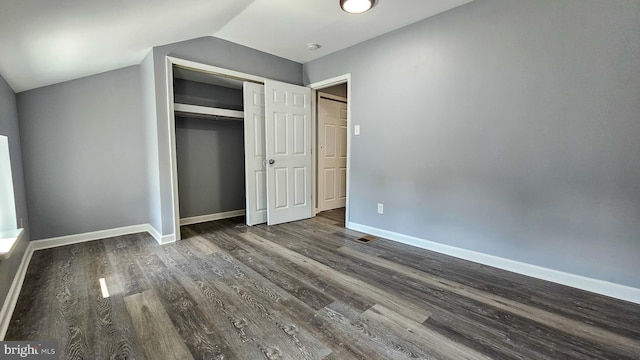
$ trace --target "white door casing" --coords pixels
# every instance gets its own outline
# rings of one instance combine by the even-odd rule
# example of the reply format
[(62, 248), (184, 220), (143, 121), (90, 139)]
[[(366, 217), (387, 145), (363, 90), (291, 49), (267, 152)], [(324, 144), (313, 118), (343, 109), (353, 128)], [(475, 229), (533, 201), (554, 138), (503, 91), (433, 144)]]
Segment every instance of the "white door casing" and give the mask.
[(318, 185), (318, 210), (322, 211), (344, 207), (346, 203), (347, 139), (347, 99), (321, 94), (318, 101), (318, 160), (318, 169), (317, 173)]
[[(353, 125), (353, 121), (351, 116), (352, 84), (351, 74), (347, 73), (342, 75), (316, 82), (308, 85), (313, 91), (320, 91), (325, 88), (340, 84), (347, 83), (347, 144), (347, 166), (346, 189), (345, 220), (345, 225), (347, 228), (351, 228), (350, 213), (350, 172), (351, 164), (350, 153), (352, 136), (351, 129)], [(313, 131), (315, 132), (317, 128), (317, 118), (313, 117)], [(312, 159), (314, 163), (314, 171), (317, 171), (317, 156)], [(314, 140), (317, 140), (317, 133), (314, 133)], [(317, 186), (317, 181), (313, 181), (313, 186)], [(317, 189), (314, 188), (314, 193), (317, 193)], [(314, 148), (317, 148), (317, 144), (314, 144)], [(314, 177), (318, 177), (316, 173)]]
[(311, 90), (305, 87), (269, 80), (265, 80), (265, 135), (267, 167), (267, 223), (271, 225), (313, 217), (313, 207), (311, 194), (312, 188), (311, 121)]
[(247, 225), (255, 225), (267, 222), (266, 172), (264, 164), (265, 156), (265, 129), (264, 86), (256, 83), (244, 82), (243, 87), (244, 95), (244, 120), (245, 164), (246, 204), (246, 221)]

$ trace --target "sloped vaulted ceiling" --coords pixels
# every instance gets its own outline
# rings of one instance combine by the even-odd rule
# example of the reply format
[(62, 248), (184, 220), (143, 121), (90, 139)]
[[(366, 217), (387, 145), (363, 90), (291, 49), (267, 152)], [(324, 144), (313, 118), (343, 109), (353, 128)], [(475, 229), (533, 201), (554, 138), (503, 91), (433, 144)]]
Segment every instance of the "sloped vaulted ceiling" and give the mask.
[[(139, 63), (152, 47), (203, 36), (211, 35), (302, 63), (309, 61), (466, 3), (473, 0), (380, 0), (372, 10), (364, 14), (350, 15), (341, 11), (337, 0), (185, 0), (178, 1), (160, 0), (4, 0), (0, 5), (0, 72), (15, 91), (19, 92)], [(320, 43), (322, 48), (313, 52), (305, 49), (308, 42)]]

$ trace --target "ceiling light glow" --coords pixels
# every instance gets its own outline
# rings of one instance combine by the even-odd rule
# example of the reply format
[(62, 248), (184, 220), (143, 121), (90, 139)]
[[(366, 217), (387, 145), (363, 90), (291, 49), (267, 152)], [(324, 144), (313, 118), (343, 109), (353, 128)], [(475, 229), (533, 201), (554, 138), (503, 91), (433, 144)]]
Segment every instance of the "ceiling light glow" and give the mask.
[(342, 9), (346, 12), (354, 14), (364, 13), (373, 7), (375, 0), (340, 0), (340, 5)]

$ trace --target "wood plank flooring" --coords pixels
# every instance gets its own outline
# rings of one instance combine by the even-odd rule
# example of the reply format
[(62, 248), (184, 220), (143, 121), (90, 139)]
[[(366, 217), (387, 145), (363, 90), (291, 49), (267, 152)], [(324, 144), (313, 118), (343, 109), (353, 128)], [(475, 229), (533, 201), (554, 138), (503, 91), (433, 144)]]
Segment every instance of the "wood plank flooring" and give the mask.
[[(323, 213), (312, 219), (270, 227), (264, 225), (248, 227), (238, 218), (181, 227), (184, 241), (162, 246), (143, 233), (36, 251), (33, 255), (5, 340), (59, 341), (62, 359), (640, 359), (640, 305), (634, 304), (519, 275), (370, 236), (367, 243), (357, 240), (366, 235), (344, 228), (344, 208)], [(105, 278), (111, 296), (103, 299), (98, 279)]]

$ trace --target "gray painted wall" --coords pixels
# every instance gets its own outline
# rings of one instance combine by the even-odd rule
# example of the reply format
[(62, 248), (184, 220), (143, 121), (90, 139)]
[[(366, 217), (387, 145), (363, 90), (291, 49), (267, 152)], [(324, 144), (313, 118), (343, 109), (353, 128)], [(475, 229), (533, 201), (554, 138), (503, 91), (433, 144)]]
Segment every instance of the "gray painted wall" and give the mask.
[(16, 103), (16, 97), (13, 91), (0, 74), (0, 135), (4, 135), (8, 137), (11, 166), (17, 220), (17, 225), (20, 227), (19, 219), (21, 219), (25, 230), (25, 234), (16, 248), (9, 259), (0, 260), (0, 309), (3, 305), (10, 287), (16, 274), (29, 241), (29, 224), (27, 210), (23, 172), (20, 135), (18, 121), (18, 115)]
[(244, 134), (244, 126), (242, 121), (234, 120), (218, 120), (199, 118), (176, 118), (176, 136), (180, 213), (181, 218), (203, 215), (213, 214), (245, 208), (244, 146), (243, 138)]
[[(362, 125), (362, 136), (352, 138), (351, 198), (350, 221), (437, 242), (593, 278), (640, 288), (640, 87), (640, 2), (636, 0), (603, 1), (599, 0), (479, 0), (304, 65), (305, 83), (312, 83), (346, 73), (352, 73), (352, 123)], [(377, 202), (385, 203), (385, 215), (375, 214)]]
[(17, 97), (27, 197), (32, 239), (40, 239), (148, 223), (147, 198), (147, 167), (145, 155), (145, 125), (143, 118), (139, 66), (126, 68), (20, 93)]
[(153, 49), (154, 60), (156, 105), (159, 166), (160, 196), (162, 219), (162, 235), (174, 234), (173, 223), (173, 206), (171, 194), (171, 180), (167, 102), (166, 68), (165, 63), (167, 55), (267, 78), (295, 84), (302, 84), (302, 65), (276, 56), (213, 37), (205, 37), (158, 47)]

